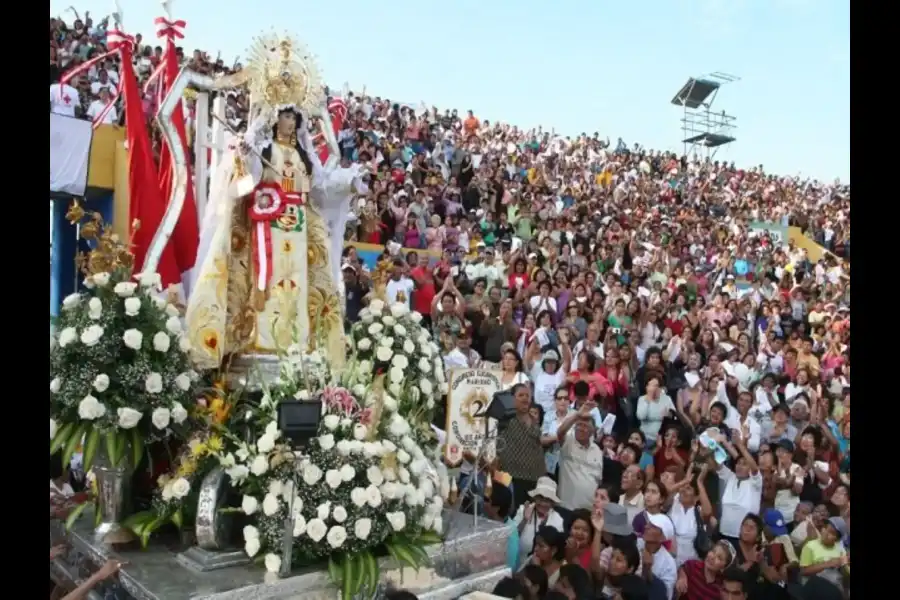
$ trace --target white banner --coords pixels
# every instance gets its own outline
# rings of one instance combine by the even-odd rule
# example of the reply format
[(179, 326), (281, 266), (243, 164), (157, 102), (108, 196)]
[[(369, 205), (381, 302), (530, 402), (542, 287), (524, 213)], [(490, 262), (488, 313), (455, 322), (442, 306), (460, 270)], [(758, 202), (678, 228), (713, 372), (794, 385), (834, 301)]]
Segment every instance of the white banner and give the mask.
[[(446, 412), (447, 417), (445, 456), (450, 465), (458, 465), (463, 459), (463, 452), (467, 451), (477, 456), (482, 450), (485, 440), (485, 422), (487, 409), (495, 393), (500, 390), (500, 378), (502, 373), (501, 369), (451, 369), (449, 377), (449, 389)], [(483, 450), (485, 459), (492, 460), (495, 454), (495, 445), (490, 441)], [(489, 419), (488, 432), (491, 439), (496, 433), (497, 424), (495, 419)]]
[(50, 192), (59, 192), (83, 197), (86, 190), (93, 130), (91, 122), (57, 114), (50, 113)]

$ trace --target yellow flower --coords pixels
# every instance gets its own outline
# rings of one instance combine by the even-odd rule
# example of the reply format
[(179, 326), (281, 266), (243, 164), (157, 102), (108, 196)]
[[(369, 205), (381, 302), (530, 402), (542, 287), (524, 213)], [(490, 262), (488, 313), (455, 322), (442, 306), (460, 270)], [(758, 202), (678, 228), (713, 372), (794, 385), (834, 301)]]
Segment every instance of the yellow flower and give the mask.
[(168, 474), (162, 474), (157, 480), (157, 484), (159, 488), (163, 488), (169, 482), (171, 478)]
[(181, 477), (187, 477), (194, 473), (196, 469), (197, 465), (196, 461), (192, 459), (185, 459), (180, 466), (178, 470), (178, 475)]
[(213, 454), (221, 452), (225, 448), (222, 439), (216, 435), (212, 435), (207, 442), (208, 451)]
[(191, 450), (192, 456), (197, 458), (201, 457), (207, 453), (208, 449), (206, 445), (201, 442), (196, 443), (191, 445)]

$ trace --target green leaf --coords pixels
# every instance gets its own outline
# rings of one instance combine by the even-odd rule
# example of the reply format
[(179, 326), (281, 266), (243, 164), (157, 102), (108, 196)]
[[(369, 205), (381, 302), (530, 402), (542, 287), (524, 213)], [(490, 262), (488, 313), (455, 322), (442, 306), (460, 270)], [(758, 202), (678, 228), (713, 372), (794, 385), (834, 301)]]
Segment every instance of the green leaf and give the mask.
[(65, 446), (62, 458), (62, 463), (65, 469), (70, 464), (71, 458), (76, 448), (82, 439), (86, 424), (83, 423), (76, 426)]
[(94, 510), (95, 514), (94, 523), (95, 530), (101, 524), (102, 518), (102, 514), (99, 503), (99, 499), (95, 501)]
[(130, 435), (128, 431), (124, 430), (120, 430), (115, 434), (116, 452), (117, 461), (115, 466), (119, 466), (121, 462), (125, 458), (124, 454), (127, 442)]
[(354, 569), (356, 562), (353, 556), (348, 554), (344, 556), (343, 565), (342, 588), (342, 598), (345, 600), (352, 600), (353, 596), (353, 587), (355, 579)]
[(182, 508), (177, 509), (171, 518), (172, 523), (179, 529), (181, 529), (183, 524), (183, 517)]
[(110, 431), (106, 433), (105, 438), (107, 457), (111, 467), (115, 467), (118, 463), (118, 459), (116, 453), (117, 446), (116, 441), (116, 435), (115, 431)]
[(58, 429), (57, 433), (50, 443), (50, 455), (54, 454), (61, 448), (62, 448), (69, 438), (73, 429), (74, 429), (75, 425), (74, 423), (67, 423)]
[(428, 565), (431, 563), (431, 558), (424, 549), (422, 545), (418, 543), (411, 543), (406, 546), (412, 554), (413, 554), (417, 557), (417, 566)]
[(77, 506), (71, 511), (66, 520), (65, 525), (66, 530), (69, 531), (76, 521), (81, 515), (86, 508), (90, 502), (84, 502)]
[(329, 576), (332, 582), (336, 587), (341, 588), (342, 579), (343, 573), (341, 566), (335, 561), (334, 556), (329, 556), (328, 564), (328, 568)]
[(136, 426), (131, 431), (132, 456), (133, 466), (136, 471), (144, 453), (145, 446), (143, 437)]
[(88, 429), (83, 458), (83, 466), (84, 472), (88, 472), (91, 468), (96, 455), (97, 448), (99, 443), (100, 433), (99, 429), (89, 425)]
[(371, 551), (368, 551), (363, 554), (365, 565), (365, 569), (366, 575), (364, 579), (364, 584), (366, 581), (367, 592), (366, 596), (370, 598), (374, 597), (377, 591), (379, 580), (380, 569), (377, 561)]

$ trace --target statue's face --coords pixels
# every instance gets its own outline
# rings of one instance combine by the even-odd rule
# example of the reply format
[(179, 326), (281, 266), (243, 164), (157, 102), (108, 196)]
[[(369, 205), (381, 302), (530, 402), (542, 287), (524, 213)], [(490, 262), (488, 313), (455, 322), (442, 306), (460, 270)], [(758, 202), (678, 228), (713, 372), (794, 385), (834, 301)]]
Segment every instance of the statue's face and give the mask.
[(297, 127), (296, 117), (294, 111), (285, 111), (279, 115), (277, 125), (279, 133), (283, 135), (288, 135), (294, 132)]

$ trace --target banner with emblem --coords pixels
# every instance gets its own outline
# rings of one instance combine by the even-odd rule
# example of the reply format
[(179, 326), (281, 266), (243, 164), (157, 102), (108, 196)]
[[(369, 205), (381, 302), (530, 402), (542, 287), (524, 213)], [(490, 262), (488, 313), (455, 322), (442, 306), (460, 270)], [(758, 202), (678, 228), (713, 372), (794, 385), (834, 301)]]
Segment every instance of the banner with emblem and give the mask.
[[(491, 460), (495, 455), (495, 445), (489, 441), (485, 447), (485, 422), (487, 409), (495, 393), (499, 392), (502, 371), (498, 369), (451, 369), (449, 375), (449, 389), (446, 409), (447, 421), (444, 453), (448, 463), (455, 466), (462, 462), (464, 450), (476, 455), (483, 451), (486, 459)], [(493, 438), (496, 433), (497, 423), (495, 419), (488, 419), (488, 438)]]
[(93, 129), (92, 122), (50, 112), (50, 192), (70, 194), (74, 196), (84, 196), (87, 185)]

